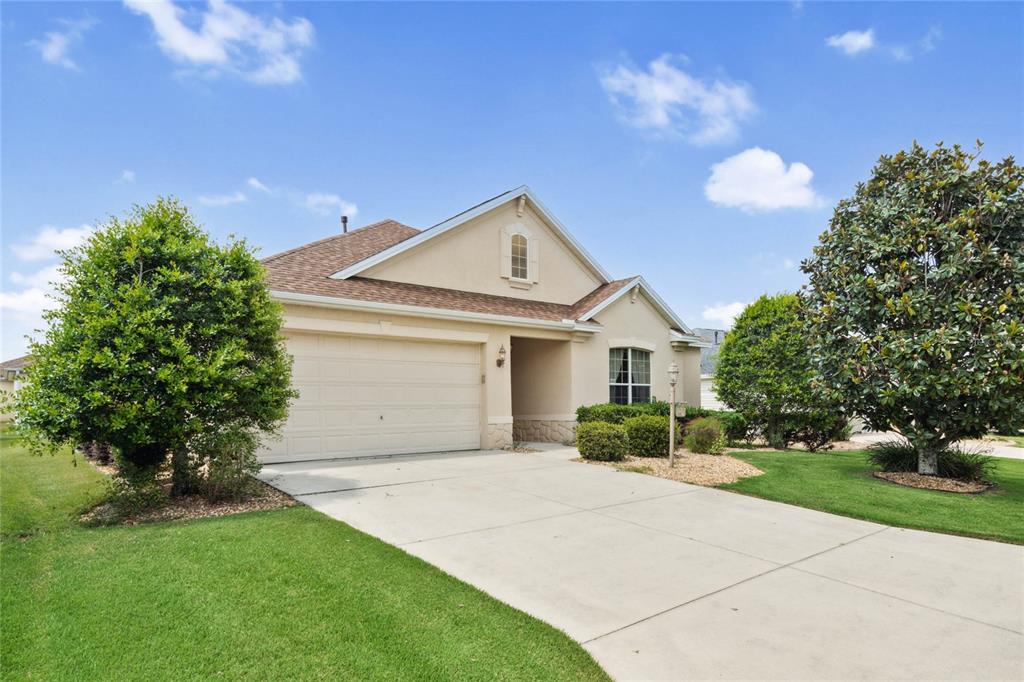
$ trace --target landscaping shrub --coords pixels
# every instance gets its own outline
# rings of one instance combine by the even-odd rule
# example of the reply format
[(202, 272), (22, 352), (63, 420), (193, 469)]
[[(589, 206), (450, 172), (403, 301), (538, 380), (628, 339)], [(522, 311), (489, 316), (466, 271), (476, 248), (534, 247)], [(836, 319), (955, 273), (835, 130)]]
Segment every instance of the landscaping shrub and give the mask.
[(621, 425), (595, 421), (578, 424), (576, 436), (576, 445), (582, 457), (587, 460), (604, 461), (622, 461), (627, 455), (627, 437), (625, 428)]
[(212, 501), (233, 500), (243, 499), (251, 495), (259, 489), (259, 483), (255, 477), (261, 467), (256, 452), (260, 445), (258, 433), (236, 424), (217, 429), (206, 431), (194, 440), (193, 449), (200, 459), (206, 461), (206, 476), (200, 485), (200, 490), (204, 496)]
[(745, 417), (738, 412), (729, 410), (716, 410), (698, 407), (687, 407), (685, 416), (679, 418), (680, 422), (685, 425), (700, 418), (714, 417), (721, 423), (727, 442), (731, 444), (748, 440), (750, 428)]
[(576, 411), (578, 423), (595, 422), (603, 422), (615, 424), (620, 424), (627, 418), (644, 415), (669, 416), (670, 406), (667, 401), (652, 400), (652, 402), (627, 404), (605, 403), (578, 407)]
[[(628, 450), (631, 455), (642, 457), (667, 457), (669, 448), (669, 433), (668, 428), (669, 418), (665, 416), (643, 415), (626, 419), (623, 423), (627, 437)], [(677, 424), (677, 444), (679, 441), (679, 430)]]
[(703, 417), (694, 420), (689, 423), (686, 430), (685, 445), (690, 452), (705, 454), (720, 454), (725, 449), (726, 439), (721, 423), (715, 417)]
[[(944, 449), (938, 455), (938, 476), (971, 481), (989, 482), (995, 463), (994, 459), (979, 452), (951, 446)], [(918, 472), (918, 450), (908, 442), (900, 440), (891, 440), (873, 444), (868, 449), (868, 460), (883, 471), (890, 472)]]

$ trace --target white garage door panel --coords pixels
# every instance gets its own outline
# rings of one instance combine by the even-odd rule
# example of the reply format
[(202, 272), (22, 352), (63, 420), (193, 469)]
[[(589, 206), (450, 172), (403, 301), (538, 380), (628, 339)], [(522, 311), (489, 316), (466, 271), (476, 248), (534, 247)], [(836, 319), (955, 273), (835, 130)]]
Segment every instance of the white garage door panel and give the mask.
[(292, 404), (282, 439), (267, 445), (262, 456), (266, 462), (407, 453), (480, 448), (480, 351), (477, 345), (298, 333), (290, 333), (287, 346), (294, 357), (293, 386), (300, 394)]

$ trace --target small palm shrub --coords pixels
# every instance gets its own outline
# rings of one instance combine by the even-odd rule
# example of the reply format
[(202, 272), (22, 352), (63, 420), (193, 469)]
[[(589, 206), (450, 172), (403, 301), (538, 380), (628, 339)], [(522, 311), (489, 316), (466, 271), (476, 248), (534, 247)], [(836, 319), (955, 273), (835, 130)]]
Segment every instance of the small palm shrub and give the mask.
[(603, 422), (585, 422), (578, 425), (576, 436), (576, 445), (583, 459), (598, 461), (620, 461), (626, 458), (627, 450), (627, 437), (625, 428), (620, 425)]
[[(644, 415), (626, 419), (623, 423), (627, 436), (628, 451), (631, 455), (641, 457), (667, 457), (669, 448), (669, 417)], [(679, 431), (677, 425), (677, 443)]]
[[(986, 482), (990, 480), (996, 460), (977, 451), (968, 450), (952, 446), (940, 452), (938, 458), (938, 476), (970, 481)], [(885, 472), (918, 472), (918, 452), (909, 442), (898, 440), (891, 440), (873, 444), (868, 449), (868, 461)]]
[(255, 477), (262, 467), (256, 454), (260, 444), (258, 435), (253, 429), (245, 428), (239, 424), (233, 424), (217, 429), (208, 430), (195, 439), (192, 444), (201, 460), (205, 460), (207, 467), (206, 476), (200, 485), (200, 490), (205, 497), (211, 501), (240, 500), (250, 496), (258, 490), (260, 484)]
[(685, 441), (686, 448), (692, 452), (703, 454), (719, 454), (725, 450), (726, 438), (721, 423), (718, 419), (711, 417), (703, 417), (691, 421), (687, 427)]

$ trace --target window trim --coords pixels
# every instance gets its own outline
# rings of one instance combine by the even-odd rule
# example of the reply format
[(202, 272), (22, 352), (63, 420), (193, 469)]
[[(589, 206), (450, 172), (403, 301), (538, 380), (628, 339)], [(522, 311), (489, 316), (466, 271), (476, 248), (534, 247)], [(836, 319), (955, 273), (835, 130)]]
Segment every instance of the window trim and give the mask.
[[(609, 363), (611, 360), (611, 354), (616, 351), (626, 350), (626, 375), (627, 383), (618, 382), (608, 381), (609, 391), (609, 402), (611, 402), (611, 386), (622, 386), (626, 387), (627, 404), (634, 404), (633, 387), (646, 387), (648, 390), (648, 397), (644, 402), (649, 402), (653, 399), (651, 382), (653, 374), (651, 365), (652, 361), (653, 352), (647, 349), (633, 346), (617, 346), (609, 348)], [(647, 354), (648, 366), (648, 383), (635, 383), (633, 380), (633, 352), (639, 352)]]

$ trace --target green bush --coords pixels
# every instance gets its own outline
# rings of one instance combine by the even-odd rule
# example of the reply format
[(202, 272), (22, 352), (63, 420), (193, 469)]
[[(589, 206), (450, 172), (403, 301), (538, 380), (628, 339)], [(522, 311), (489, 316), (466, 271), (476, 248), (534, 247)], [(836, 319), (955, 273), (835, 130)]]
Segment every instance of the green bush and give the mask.
[(670, 406), (667, 401), (654, 401), (646, 403), (621, 404), (613, 403), (605, 403), (578, 407), (576, 411), (578, 423), (595, 422), (603, 422), (615, 424), (620, 424), (629, 418), (642, 415), (669, 416)]
[(625, 428), (621, 425), (595, 421), (578, 424), (576, 436), (576, 445), (582, 457), (587, 460), (604, 461), (620, 461), (626, 458), (627, 450), (627, 437)]
[(738, 412), (727, 410), (716, 410), (705, 408), (687, 406), (685, 417), (680, 417), (680, 421), (685, 425), (699, 418), (714, 417), (721, 423), (726, 439), (731, 444), (747, 440), (750, 436), (749, 427), (746, 418)]
[(108, 481), (107, 499), (113, 516), (107, 520), (116, 521), (164, 505), (168, 499), (168, 491), (159, 477), (161, 466), (138, 467), (123, 459), (118, 462), (119, 473)]
[[(667, 457), (669, 449), (669, 438), (668, 423), (670, 419), (666, 416), (643, 415), (626, 419), (623, 423), (627, 437), (628, 450), (631, 455), (642, 457)], [(678, 424), (677, 426), (677, 443), (680, 443)]]
[(206, 461), (206, 476), (200, 487), (202, 494), (211, 501), (240, 500), (252, 495), (259, 489), (259, 483), (255, 476), (261, 468), (256, 452), (260, 445), (258, 433), (237, 424), (205, 432), (194, 441), (193, 448), (200, 459)]
[[(938, 475), (942, 477), (973, 481), (988, 482), (995, 464), (994, 459), (979, 452), (962, 449), (952, 446), (941, 451), (938, 455)], [(900, 440), (891, 440), (873, 444), (868, 449), (868, 460), (883, 471), (890, 472), (918, 472), (918, 451), (911, 443)]]
[(721, 423), (715, 417), (703, 417), (691, 421), (687, 427), (685, 441), (686, 448), (692, 452), (704, 454), (720, 454), (725, 449), (726, 439)]

